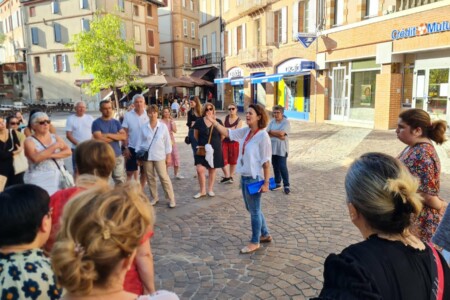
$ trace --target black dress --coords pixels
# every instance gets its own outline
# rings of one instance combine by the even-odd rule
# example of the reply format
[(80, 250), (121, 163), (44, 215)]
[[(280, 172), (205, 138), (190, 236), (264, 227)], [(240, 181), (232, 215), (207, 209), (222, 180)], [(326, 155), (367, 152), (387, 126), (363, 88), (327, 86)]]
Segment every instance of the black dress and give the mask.
[[(24, 172), (16, 175), (15, 174), (13, 163), (13, 151), (17, 150), (16, 145), (20, 145), (20, 142), (14, 130), (12, 131), (8, 131), (8, 139), (4, 142), (0, 141), (0, 175), (7, 176), (7, 181), (5, 187), (17, 184), (23, 184), (23, 178)], [(10, 138), (12, 134), (12, 139)]]
[[(432, 261), (430, 254), (431, 250), (427, 245), (425, 250), (419, 250), (405, 245), (401, 242), (382, 239), (375, 235), (371, 235), (367, 240), (344, 249), (340, 255), (333, 254), (329, 255), (325, 262), (324, 279), (324, 285), (319, 297), (314, 299), (343, 299), (349, 300), (356, 299), (411, 300), (429, 300), (432, 286), (431, 265)], [(441, 263), (444, 271), (444, 299), (450, 299), (450, 271), (444, 259), (440, 254)]]
[[(198, 142), (197, 140), (199, 146), (205, 146), (208, 142), (209, 137), (210, 133), (210, 130), (213, 130), (210, 143), (214, 151), (214, 168), (222, 168), (224, 165), (222, 151), (222, 146), (221, 135), (219, 131), (212, 126), (208, 127), (206, 125), (203, 118), (199, 118), (194, 124), (193, 129), (198, 129)], [(195, 165), (201, 164), (202, 165), (209, 169), (211, 169), (210, 165), (209, 165), (204, 156), (194, 155)], [(217, 122), (222, 125), (222, 121), (220, 119), (216, 119)]]

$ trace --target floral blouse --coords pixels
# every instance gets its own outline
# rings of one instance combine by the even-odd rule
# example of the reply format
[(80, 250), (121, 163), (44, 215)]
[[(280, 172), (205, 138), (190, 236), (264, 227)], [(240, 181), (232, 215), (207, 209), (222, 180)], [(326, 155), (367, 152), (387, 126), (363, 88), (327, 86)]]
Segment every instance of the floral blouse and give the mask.
[(43, 250), (37, 249), (33, 249), (20, 252), (5, 254), (0, 253), (0, 299), (8, 299), (12, 300), (19, 299), (49, 299), (53, 300), (60, 299), (62, 294), (62, 288), (56, 283), (56, 279), (51, 268), (50, 260), (44, 256)]
[(441, 171), (440, 161), (436, 151), (433, 145), (428, 143), (419, 143), (411, 147), (406, 147), (399, 156), (400, 161), (408, 168), (412, 175), (416, 177), (420, 180), (419, 191), (433, 196), (438, 195), (440, 188), (440, 169)]

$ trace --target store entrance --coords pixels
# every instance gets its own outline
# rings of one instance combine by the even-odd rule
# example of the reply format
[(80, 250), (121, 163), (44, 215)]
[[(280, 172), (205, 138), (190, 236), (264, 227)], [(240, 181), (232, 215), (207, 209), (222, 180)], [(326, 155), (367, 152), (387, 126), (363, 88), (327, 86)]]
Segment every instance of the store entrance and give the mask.
[(343, 121), (348, 120), (348, 115), (349, 111), (348, 110), (349, 106), (348, 99), (345, 92), (346, 91), (345, 76), (345, 67), (337, 67), (339, 68), (334, 68), (332, 72), (333, 84), (331, 102), (331, 120), (336, 120)]
[(449, 79), (450, 68), (432, 68), (426, 69), (425, 68), (416, 70), (414, 81), (413, 107), (422, 109), (428, 112), (432, 119), (440, 119), (449, 121), (448, 111), (450, 99), (449, 94), (450, 90)]

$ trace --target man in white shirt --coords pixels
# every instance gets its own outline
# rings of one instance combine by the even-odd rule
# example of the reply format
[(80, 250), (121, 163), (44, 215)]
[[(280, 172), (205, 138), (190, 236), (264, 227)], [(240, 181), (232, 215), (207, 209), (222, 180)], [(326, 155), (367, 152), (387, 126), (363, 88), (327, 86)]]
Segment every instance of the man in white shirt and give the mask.
[(177, 100), (178, 99), (174, 99), (174, 100), (171, 106), (172, 111), (175, 117), (175, 118), (179, 118), (178, 117), (180, 106)]
[[(124, 143), (124, 149), (123, 154), (126, 160), (127, 179), (130, 180), (133, 178), (137, 181), (138, 175), (138, 167), (136, 157), (136, 152), (137, 144), (141, 130), (142, 126), (149, 122), (149, 118), (145, 111), (145, 101), (144, 96), (140, 94), (135, 94), (132, 99), (132, 103), (135, 109), (129, 111), (125, 113), (124, 118), (122, 123), (122, 127), (127, 134), (127, 138)], [(145, 172), (141, 170), (140, 179), (141, 186), (144, 187), (146, 180)]]
[(91, 130), (94, 119), (91, 115), (85, 114), (86, 110), (86, 105), (84, 101), (79, 101), (75, 103), (75, 113), (67, 118), (66, 125), (66, 135), (67, 139), (71, 142), (72, 154), (72, 162), (74, 175), (76, 173), (75, 156), (75, 149), (78, 144), (84, 141), (88, 140), (92, 138), (92, 134)]

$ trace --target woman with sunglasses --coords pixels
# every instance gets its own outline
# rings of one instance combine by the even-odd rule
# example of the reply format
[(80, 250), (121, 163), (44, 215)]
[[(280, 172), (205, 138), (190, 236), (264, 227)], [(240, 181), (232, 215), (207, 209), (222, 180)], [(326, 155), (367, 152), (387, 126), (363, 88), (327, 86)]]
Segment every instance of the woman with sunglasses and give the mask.
[(19, 140), (18, 136), (14, 130), (8, 130), (5, 119), (0, 117), (0, 181), (0, 192), (5, 187), (17, 184), (23, 183), (23, 174), (15, 175), (13, 163), (14, 156), (19, 154), (23, 149)]
[[(32, 111), (31, 109), (29, 116), (29, 120), (28, 124), (23, 130), (23, 132), (27, 138), (33, 134), (33, 132), (31, 124), (31, 119), (32, 119), (34, 114), (43, 111), (40, 109), (33, 109)], [(49, 128), (50, 133), (55, 134), (56, 134), (56, 130), (54, 126), (51, 124), (50, 123)]]
[(190, 108), (187, 114), (187, 121), (186, 126), (189, 128), (188, 135), (193, 153), (195, 155), (197, 144), (197, 142), (194, 137), (194, 129), (193, 127), (196, 121), (202, 117), (202, 106), (201, 104), (198, 96), (191, 96), (189, 103)]
[[(243, 254), (249, 254), (254, 252), (261, 248), (259, 243), (268, 243), (272, 241), (262, 210), (261, 195), (269, 190), (270, 160), (271, 162), (271, 144), (269, 135), (265, 129), (268, 123), (268, 117), (264, 107), (258, 104), (250, 104), (246, 113), (246, 122), (248, 127), (233, 130), (226, 128), (209, 116), (208, 121), (212, 123), (216, 130), (220, 132), (223, 136), (228, 137), (232, 140), (239, 141), (240, 147), (237, 167), (235, 171), (241, 175), (241, 184), (243, 197), (246, 209), (250, 213), (251, 219), (252, 236), (248, 244), (239, 251)], [(250, 194), (246, 186), (252, 183), (264, 181), (259, 191), (254, 194)]]
[(50, 133), (50, 122), (48, 115), (42, 112), (36, 112), (29, 121), (34, 134), (25, 140), (25, 154), (28, 159), (30, 164), (29, 168), (24, 177), (24, 182), (35, 184), (45, 189), (51, 195), (59, 189), (60, 176), (62, 176), (60, 171), (64, 166), (64, 158), (69, 157), (72, 153), (70, 148), (59, 136)]
[[(194, 156), (197, 173), (200, 188), (200, 192), (194, 195), (194, 199), (198, 199), (207, 195), (211, 198), (215, 196), (213, 189), (215, 181), (216, 172), (216, 168), (222, 168), (223, 164), (222, 145), (221, 146), (222, 137), (219, 131), (213, 127), (214, 123), (218, 122), (222, 124), (221, 120), (216, 119), (214, 106), (210, 103), (205, 103), (202, 114), (203, 118), (197, 120), (194, 125), (194, 137), (198, 144), (197, 149), (203, 149), (206, 151), (205, 145), (210, 144), (213, 150), (213, 166), (206, 159), (206, 155), (199, 155), (198, 150)], [(208, 172), (208, 191), (206, 194), (206, 169)]]
[[(222, 144), (222, 148), (224, 164), (223, 170), (224, 176), (220, 182), (221, 183), (228, 183), (230, 184), (234, 182), (233, 177), (236, 167), (238, 157), (239, 153), (239, 143), (235, 141), (231, 141), (228, 137), (223, 139)], [(235, 129), (242, 127), (242, 123), (241, 119), (237, 116), (237, 108), (235, 104), (231, 103), (228, 107), (229, 112), (224, 121), (224, 125), (226, 128)]]
[[(9, 130), (13, 130), (14, 132), (17, 136), (21, 147), (23, 152), (24, 146), (24, 142), (26, 138), (26, 136), (21, 132), (20, 131), (20, 119), (15, 115), (7, 117), (7, 125), (6, 125)], [(20, 183), (23, 183), (23, 180), (24, 172), (23, 172), (16, 175), (18, 177)]]

